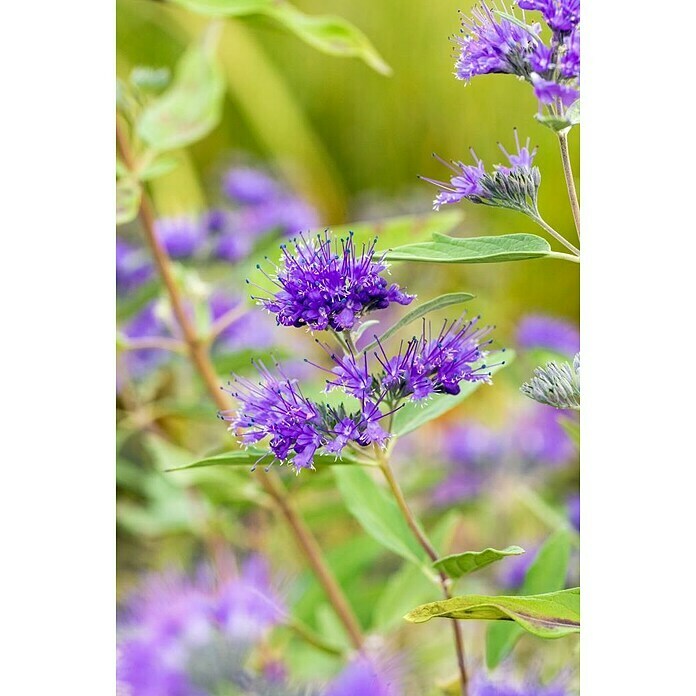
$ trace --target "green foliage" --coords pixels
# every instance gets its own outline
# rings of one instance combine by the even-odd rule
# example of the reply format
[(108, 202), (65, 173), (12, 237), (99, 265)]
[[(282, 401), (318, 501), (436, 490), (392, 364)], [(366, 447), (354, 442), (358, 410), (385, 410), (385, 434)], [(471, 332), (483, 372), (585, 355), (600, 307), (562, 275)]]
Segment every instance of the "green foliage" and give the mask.
[(338, 488), (348, 509), (367, 533), (384, 546), (400, 556), (421, 566), (426, 564), (426, 554), (416, 540), (393, 498), (371, 478), (367, 472), (357, 467), (337, 467), (333, 471)]
[(137, 135), (155, 151), (165, 151), (185, 147), (201, 139), (216, 127), (221, 118), (224, 93), (224, 80), (213, 53), (217, 43), (217, 27), (211, 26), (198, 44), (191, 45), (177, 64), (174, 79), (170, 87), (145, 107), (137, 123)]
[[(521, 595), (530, 595), (561, 590), (565, 585), (565, 581), (570, 554), (571, 541), (570, 534), (567, 530), (559, 530), (547, 539), (527, 572), (521, 590)], [(486, 660), (489, 668), (495, 668), (512, 650), (523, 632), (519, 626), (504, 624), (494, 624), (488, 628), (486, 639)]]
[(575, 125), (580, 124), (580, 100), (576, 100), (566, 111), (563, 117), (559, 117), (540, 113), (535, 114), (535, 119), (555, 132), (569, 131)]
[(391, 75), (391, 69), (385, 62), (370, 41), (359, 29), (341, 17), (329, 15), (309, 16), (283, 0), (171, 0), (175, 3), (200, 14), (216, 17), (238, 17), (252, 15), (261, 15), (274, 20), (313, 48), (330, 55), (359, 58), (376, 71), (384, 75)]
[[(392, 432), (397, 436), (402, 436), (407, 434), (427, 423), (437, 418), (459, 405), (480, 387), (481, 382), (462, 382), (460, 386), (461, 390), (458, 395), (436, 394), (430, 397), (425, 404), (413, 402), (408, 402), (394, 414)], [(506, 365), (512, 362), (515, 357), (514, 351), (506, 351), (504, 363), (491, 368), (490, 372), (494, 374)]]
[[(402, 328), (431, 312), (456, 304), (460, 304), (474, 298), (473, 294), (461, 292), (442, 295), (423, 303), (420, 303), (380, 336), (379, 340), (383, 342), (396, 333)], [(378, 345), (376, 339), (362, 350), (362, 352), (367, 352), (373, 349)]]
[(422, 605), (407, 614), (404, 618), (413, 623), (422, 623), (434, 618), (449, 618), (467, 620), (471, 619), (513, 621), (524, 630), (532, 634), (545, 639), (557, 638), (580, 632), (580, 588), (575, 588), (556, 592), (527, 596), (499, 596), (467, 595)]
[(447, 556), (439, 559), (433, 563), (433, 567), (444, 572), (450, 577), (455, 579), (485, 567), (508, 556), (516, 555), (520, 555), (524, 553), (524, 549), (518, 546), (513, 545), (501, 550), (490, 548), (477, 552), (466, 552)]
[(140, 184), (128, 175), (119, 179), (116, 184), (116, 224), (119, 225), (127, 223), (135, 219), (138, 214), (142, 194)]
[(431, 241), (408, 245), (391, 250), (386, 254), (389, 261), (406, 261), (424, 263), (492, 263), (548, 257), (552, 249), (546, 240), (536, 235), (520, 233), (504, 235), (462, 238), (454, 238), (435, 232)]

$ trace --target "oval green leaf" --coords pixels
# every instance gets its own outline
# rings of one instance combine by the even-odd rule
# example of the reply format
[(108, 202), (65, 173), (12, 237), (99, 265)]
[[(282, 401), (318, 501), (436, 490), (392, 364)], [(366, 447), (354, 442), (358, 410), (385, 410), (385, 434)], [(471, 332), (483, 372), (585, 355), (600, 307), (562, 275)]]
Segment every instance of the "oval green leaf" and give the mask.
[(406, 261), (422, 263), (491, 263), (523, 260), (547, 257), (551, 252), (551, 247), (545, 239), (536, 235), (522, 233), (505, 235), (462, 238), (457, 238), (435, 233), (431, 241), (398, 247), (387, 252), (386, 258), (390, 261)]
[(492, 620), (513, 621), (527, 632), (545, 639), (559, 638), (580, 631), (580, 587), (556, 592), (526, 596), (499, 596), (467, 595), (422, 605), (409, 612), (404, 618), (413, 623), (422, 623), (434, 618), (448, 618), (466, 620)]
[(436, 569), (444, 571), (451, 578), (457, 578), (485, 567), (508, 556), (519, 555), (524, 554), (524, 549), (518, 546), (513, 545), (502, 550), (498, 550), (491, 548), (476, 552), (467, 552), (446, 556), (432, 563)]
[[(433, 312), (455, 304), (459, 304), (473, 299), (474, 295), (462, 292), (441, 295), (418, 306), (409, 312), (400, 320), (386, 331), (379, 337), (379, 341), (383, 342), (407, 325), (431, 312)], [(361, 350), (361, 352), (366, 352), (374, 349), (377, 345), (377, 339)]]

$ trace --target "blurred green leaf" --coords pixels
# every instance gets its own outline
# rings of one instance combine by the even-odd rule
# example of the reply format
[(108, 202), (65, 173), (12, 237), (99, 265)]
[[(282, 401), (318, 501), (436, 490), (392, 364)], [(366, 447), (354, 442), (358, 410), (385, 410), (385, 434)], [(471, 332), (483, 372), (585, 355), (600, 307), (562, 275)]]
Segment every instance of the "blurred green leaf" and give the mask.
[(171, 0), (175, 3), (199, 14), (222, 17), (227, 16), (264, 15), (278, 22), (307, 44), (320, 51), (331, 55), (360, 58), (374, 70), (384, 75), (391, 75), (391, 69), (385, 62), (365, 34), (346, 20), (338, 16), (324, 15), (311, 16), (302, 12), (284, 0)]
[[(480, 386), (481, 382), (462, 382), (460, 393), (456, 395), (442, 394), (436, 394), (432, 396), (423, 404), (411, 401), (394, 413), (392, 432), (399, 437), (407, 434), (420, 427), (426, 423), (439, 417), (460, 404), (474, 392)], [(493, 374), (514, 360), (515, 356), (514, 351), (504, 351), (505, 363), (490, 368)]]
[[(521, 595), (536, 594), (560, 590), (564, 587), (570, 555), (571, 543), (571, 538), (568, 530), (560, 530), (549, 537), (538, 553), (534, 561), (528, 569), (521, 590)], [(486, 661), (489, 669), (495, 668), (513, 649), (517, 641), (523, 633), (523, 629), (518, 626), (510, 624), (493, 624), (488, 629), (486, 637)]]
[(513, 545), (501, 550), (490, 548), (477, 552), (466, 552), (458, 554), (449, 555), (439, 559), (433, 563), (433, 567), (444, 572), (451, 578), (457, 578), (485, 567), (493, 563), (501, 560), (508, 556), (516, 555), (520, 555), (524, 553), (524, 549), (518, 546)]
[(158, 68), (154, 68), (147, 66), (136, 66), (131, 71), (129, 78), (129, 82), (135, 87), (144, 91), (156, 93), (162, 91), (169, 83), (171, 76), (170, 70), (166, 67)]
[(201, 139), (217, 126), (221, 118), (224, 93), (224, 80), (220, 69), (214, 57), (214, 52), (217, 41), (217, 27), (210, 26), (200, 42), (189, 47), (176, 66), (175, 75), (172, 85), (145, 108), (137, 124), (137, 131), (140, 138), (158, 152), (185, 147)]
[(333, 471), (339, 490), (348, 509), (367, 533), (384, 546), (402, 557), (419, 565), (424, 565), (426, 558), (424, 551), (414, 537), (412, 532), (400, 512), (396, 503), (387, 492), (376, 483), (363, 469), (356, 467), (336, 467)]
[(145, 181), (153, 179), (163, 175), (171, 171), (179, 165), (180, 161), (178, 157), (164, 155), (154, 159), (154, 160), (139, 170), (138, 175), (141, 181)]
[(580, 101), (579, 99), (569, 106), (565, 113), (566, 119), (573, 125), (578, 125), (580, 122)]
[(396, 248), (388, 252), (386, 258), (390, 261), (404, 261), (428, 263), (490, 263), (541, 258), (549, 255), (551, 251), (549, 243), (544, 239), (536, 235), (522, 233), (505, 235), (462, 238), (450, 237), (436, 232), (431, 242), (413, 244)]
[[(215, 455), (183, 465), (166, 469), (169, 472), (214, 466), (246, 466), (251, 467), (264, 458), (268, 463), (274, 459), (274, 455), (266, 450), (251, 448), (245, 450), (238, 450)], [(337, 460), (333, 455), (319, 454), (313, 458), (315, 466), (359, 465), (359, 462), (347, 454), (343, 454), (341, 458)], [(269, 456), (273, 458), (268, 460)]]
[[(404, 613), (412, 606), (424, 602), (440, 593), (439, 580), (435, 574), (424, 574), (423, 568), (405, 562), (401, 569), (392, 575), (386, 583), (375, 605), (371, 626), (381, 632), (393, 629), (402, 621)], [(436, 548), (444, 545), (453, 532), (457, 522), (457, 513), (450, 513), (440, 520), (430, 535)]]
[[(452, 293), (442, 295), (421, 304), (409, 312), (400, 320), (395, 324), (384, 332), (379, 338), (380, 342), (384, 342), (402, 328), (430, 312), (433, 312), (455, 304), (460, 304), (474, 298), (474, 295), (462, 292)], [(376, 340), (361, 350), (361, 352), (366, 352), (373, 349), (378, 345)]]
[(122, 177), (116, 181), (116, 225), (126, 224), (136, 218), (139, 210), (142, 192), (139, 183), (130, 177)]
[(580, 588), (574, 588), (557, 592), (526, 596), (500, 596), (466, 595), (422, 605), (408, 613), (404, 618), (413, 623), (421, 623), (438, 617), (468, 620), (472, 619), (514, 621), (519, 627), (532, 634), (545, 639), (558, 638), (580, 631)]

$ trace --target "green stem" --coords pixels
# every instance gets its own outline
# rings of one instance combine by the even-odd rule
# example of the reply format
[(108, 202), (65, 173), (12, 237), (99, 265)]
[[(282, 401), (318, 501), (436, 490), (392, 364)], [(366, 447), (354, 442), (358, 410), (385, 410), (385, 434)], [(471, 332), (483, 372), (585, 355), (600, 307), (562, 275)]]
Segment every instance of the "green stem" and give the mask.
[[(374, 449), (377, 460), (392, 493), (403, 516), (418, 542), (425, 551), (431, 561), (436, 561), (439, 557), (437, 552), (423, 531), (409, 507), (407, 502), (390, 466), (388, 455), (391, 447), (385, 451), (375, 445)], [(468, 678), (465, 663), (463, 639), (459, 622), (453, 619), (452, 624), (455, 647), (459, 672), (462, 696), (468, 696)], [(438, 571), (440, 583), (446, 600), (452, 597), (450, 589), (451, 581), (442, 571)]]
[(547, 223), (538, 212), (532, 215), (532, 219), (549, 234), (571, 251), (577, 256), (580, 257), (580, 250), (567, 240), (558, 232)]
[(547, 258), (553, 258), (561, 260), (564, 260), (578, 264), (580, 264), (580, 257), (575, 255), (567, 254), (560, 252), (552, 252), (547, 253)]
[(568, 143), (568, 131), (559, 131), (558, 135), (564, 174), (567, 189), (571, 208), (578, 237), (580, 239), (580, 207), (574, 181)]

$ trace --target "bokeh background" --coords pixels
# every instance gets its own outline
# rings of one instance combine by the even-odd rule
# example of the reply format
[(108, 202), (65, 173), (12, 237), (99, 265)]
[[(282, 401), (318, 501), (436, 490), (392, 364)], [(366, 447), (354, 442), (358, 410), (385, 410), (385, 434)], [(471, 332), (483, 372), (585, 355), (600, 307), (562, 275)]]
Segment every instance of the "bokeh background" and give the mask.
[[(472, 2), (296, 0), (295, 6), (310, 14), (337, 13), (363, 30), (393, 70), (392, 76), (382, 76), (360, 61), (321, 54), (271, 22), (260, 18), (226, 20), (218, 53), (228, 83), (222, 122), (211, 134), (181, 154), (181, 166), (151, 183), (152, 198), (159, 217), (199, 214), (220, 202), (220, 178), (230, 163), (241, 159), (271, 170), (289, 189), (315, 207), (321, 227), (431, 211), (434, 189), (416, 176), (445, 177), (433, 155), (466, 160), (469, 146), (489, 165), (499, 161), (497, 142), (512, 146), (514, 126), (540, 148), (536, 161), (542, 172), (539, 208), (549, 224), (574, 238), (555, 133), (533, 120), (537, 105), (529, 86), (510, 76), (481, 77), (468, 86), (455, 79), (452, 36), (459, 30), (458, 9), (468, 13)], [(289, 606), (302, 621), (340, 643), (346, 639), (294, 549), (292, 540), (265, 505), (250, 472), (214, 469), (166, 475), (163, 471), (206, 453), (234, 446), (185, 361), (178, 359), (130, 385), (132, 400), (119, 393), (118, 526), (118, 596), (123, 601), (146, 573), (223, 562), (227, 554), (266, 553)], [(530, 549), (544, 540), (566, 515), (566, 501), (577, 489), (578, 471), (575, 451), (552, 463), (502, 455), (474, 497), (463, 495), (437, 507), (432, 497), (448, 466), (447, 446), (473, 425), (486, 428), (488, 440), (503, 446), (530, 430), (531, 406), (517, 390), (549, 352), (519, 349), (516, 363), (499, 374), (494, 388), (484, 388), (448, 417), (398, 445), (397, 473), (428, 529), (440, 528), (451, 550), (518, 544)], [(397, 617), (415, 603), (438, 598), (408, 584), (400, 559), (382, 550), (348, 515), (328, 471), (296, 477), (283, 472), (295, 502), (315, 529), (366, 630), (373, 630), (409, 667), (407, 694), (439, 693), (433, 684), (451, 671), (449, 637), (437, 626), (403, 627)], [(496, 326), (496, 346), (517, 348), (517, 328), (525, 315), (541, 313), (579, 323), (579, 272), (574, 264), (542, 260), (511, 264), (393, 267), (394, 278), (424, 299), (460, 289), (477, 295), (468, 308)], [(117, 0), (117, 73), (124, 79), (135, 66), (173, 67), (185, 48), (203, 32), (206, 21), (189, 12), (163, 3), (141, 0)], [(525, 637), (516, 649), (509, 669), (551, 677), (564, 672), (573, 683), (577, 659), (577, 640), (543, 642)], [(330, 679), (342, 663), (288, 634), (272, 641), (272, 651), (292, 665), (293, 679)], [(463, 218), (454, 233), (465, 236), (518, 232), (540, 233), (531, 221), (513, 212), (462, 204)], [(289, 359), (315, 355), (311, 338), (298, 330), (289, 344), (284, 330), (271, 327)], [(242, 297), (247, 267), (214, 270), (214, 281)], [(472, 664), (483, 664), (484, 625), (471, 623), (464, 627)], [(472, 577), (465, 591), (503, 591), (501, 576), (493, 570)], [(405, 603), (387, 604), (384, 591), (400, 572), (403, 584), (390, 587)], [(131, 241), (140, 237), (137, 221), (118, 232)], [(242, 358), (217, 362), (220, 375), (241, 363)], [(579, 140), (576, 128), (569, 139), (576, 168)], [(122, 321), (129, 315), (121, 299)]]

